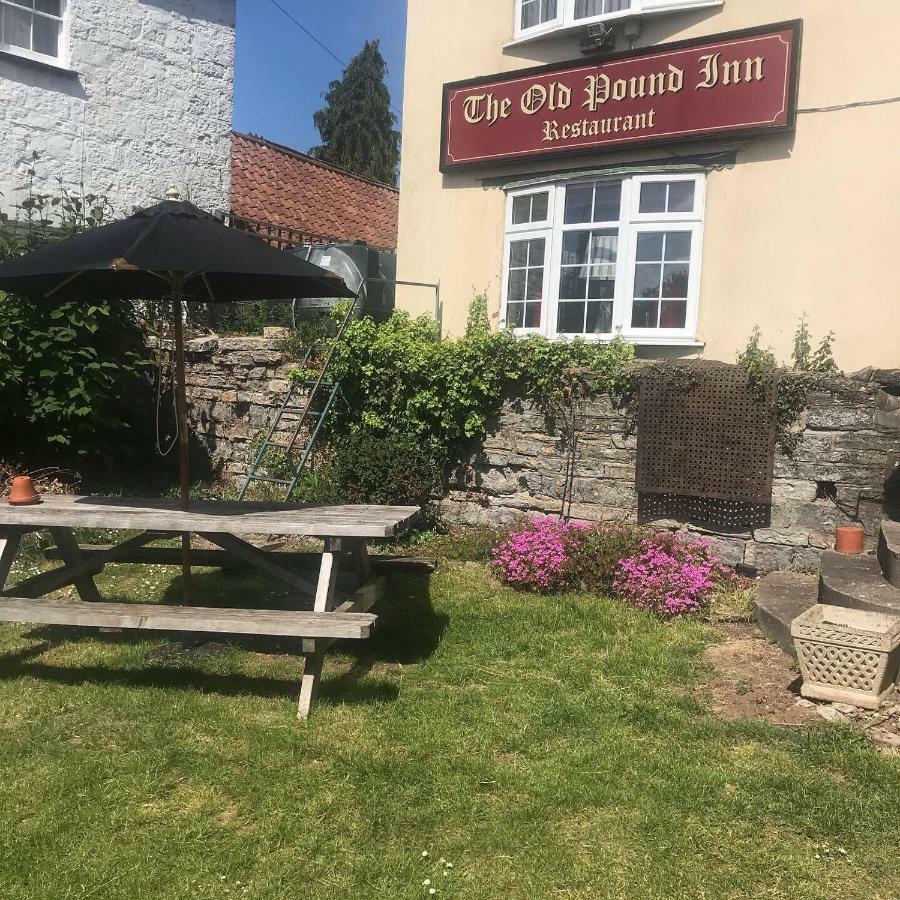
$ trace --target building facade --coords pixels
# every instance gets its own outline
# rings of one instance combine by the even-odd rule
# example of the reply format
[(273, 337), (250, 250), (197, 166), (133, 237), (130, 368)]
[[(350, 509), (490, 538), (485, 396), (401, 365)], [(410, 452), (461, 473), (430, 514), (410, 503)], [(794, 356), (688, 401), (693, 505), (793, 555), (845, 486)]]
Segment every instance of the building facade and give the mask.
[[(700, 355), (732, 362), (757, 325), (780, 359), (789, 359), (794, 331), (805, 312), (814, 338), (834, 331), (836, 361), (848, 371), (867, 365), (888, 367), (900, 364), (900, 299), (894, 274), (895, 210), (900, 199), (897, 148), (900, 143), (900, 62), (891, 37), (900, 22), (900, 5), (891, 0), (849, 4), (836, 0), (465, 0), (416, 0), (409, 5), (398, 262), (400, 279), (441, 282), (444, 333), (460, 334), (472, 295), (486, 290), (495, 325), (555, 337), (605, 340), (621, 333), (646, 356)], [(397, 305), (419, 314), (430, 311), (420, 295), (400, 291)]]
[(211, 211), (224, 212), (228, 209), (233, 88), (236, 0), (10, 0), (0, 0), (0, 209), (13, 215), (33, 165), (39, 189), (58, 193), (60, 181), (65, 189), (106, 195), (117, 215), (163, 197), (168, 186), (175, 184), (186, 198)]

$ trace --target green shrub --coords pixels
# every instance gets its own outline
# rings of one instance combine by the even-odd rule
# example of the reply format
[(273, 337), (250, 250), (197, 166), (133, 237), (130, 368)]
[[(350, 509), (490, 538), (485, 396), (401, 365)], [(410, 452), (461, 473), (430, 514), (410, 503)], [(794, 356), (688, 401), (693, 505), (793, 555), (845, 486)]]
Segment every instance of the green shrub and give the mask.
[(576, 548), (572, 555), (570, 566), (573, 583), (579, 585), (581, 589), (592, 593), (609, 595), (613, 593), (613, 583), (619, 561), (636, 555), (640, 549), (641, 542), (651, 537), (654, 533), (640, 526), (624, 523), (599, 524), (589, 529), (574, 532), (573, 538)]

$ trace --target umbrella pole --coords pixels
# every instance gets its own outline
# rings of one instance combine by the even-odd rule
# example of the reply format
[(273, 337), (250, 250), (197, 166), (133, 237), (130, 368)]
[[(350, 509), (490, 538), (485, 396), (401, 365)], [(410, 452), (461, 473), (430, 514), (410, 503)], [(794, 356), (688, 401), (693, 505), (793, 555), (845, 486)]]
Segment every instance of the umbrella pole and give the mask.
[[(176, 371), (175, 383), (179, 441), (180, 497), (180, 506), (182, 510), (188, 510), (190, 485), (189, 474), (189, 441), (186, 390), (186, 385), (182, 295), (183, 289), (183, 276), (177, 273), (173, 278), (173, 308), (175, 337)], [(190, 593), (191, 569), (191, 538), (189, 532), (183, 532), (182, 537), (182, 556), (183, 596), (188, 600)]]

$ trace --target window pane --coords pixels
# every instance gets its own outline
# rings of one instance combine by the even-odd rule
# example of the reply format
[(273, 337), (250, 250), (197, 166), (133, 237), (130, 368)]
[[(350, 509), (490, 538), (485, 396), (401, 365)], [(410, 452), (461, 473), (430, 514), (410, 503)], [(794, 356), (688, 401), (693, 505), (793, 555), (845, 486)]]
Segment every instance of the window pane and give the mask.
[(692, 233), (688, 232), (667, 232), (665, 235), (665, 261), (689, 261), (691, 256)]
[(661, 261), (663, 257), (663, 233), (642, 233), (638, 235), (637, 250), (637, 261)]
[(38, 53), (56, 57), (59, 51), (58, 45), (59, 25), (57, 21), (39, 16), (35, 16), (33, 24), (33, 50)]
[(586, 333), (591, 334), (607, 334), (612, 332), (612, 326), (613, 304), (610, 302), (603, 302), (599, 303), (587, 303)]
[(600, 222), (618, 221), (620, 216), (621, 194), (622, 185), (620, 181), (613, 183), (597, 183), (596, 189), (593, 221)]
[(695, 185), (693, 181), (687, 181), (683, 182), (673, 182), (669, 184), (668, 213), (681, 213), (692, 212), (694, 208), (694, 203)]
[(666, 210), (666, 202), (667, 184), (663, 182), (651, 182), (642, 184), (639, 210), (641, 214), (650, 213), (664, 213)]
[(542, 11), (542, 22), (546, 22), (556, 18), (557, 14), (557, 0), (543, 0)]
[(588, 293), (587, 295), (589, 299), (613, 299), (615, 290), (615, 267), (595, 267), (591, 272), (591, 277), (588, 284)]
[(521, 328), (524, 324), (524, 315), (525, 303), (509, 303), (507, 306), (507, 325), (516, 328)]
[(660, 296), (661, 284), (661, 266), (657, 264), (637, 264), (636, 269), (634, 296), (637, 298), (657, 298)]
[(584, 334), (585, 307), (585, 302), (578, 303), (560, 303), (558, 309), (558, 321), (557, 332), (563, 334)]
[(662, 289), (662, 296), (666, 298), (687, 298), (688, 293), (689, 275), (689, 266), (680, 262), (679, 264), (668, 264), (664, 266), (664, 273)]
[(600, 263), (615, 263), (617, 259), (618, 237), (618, 232), (593, 232), (591, 235), (591, 249), (590, 262), (595, 264)]
[(571, 186), (566, 189), (566, 200), (564, 220), (566, 224), (586, 223), (592, 221), (594, 185)]
[(39, 11), (44, 12), (61, 18), (61, 0), (35, 0), (34, 4), (34, 8)]
[(587, 291), (587, 267), (567, 267), (562, 269), (560, 279), (560, 299), (585, 299)]
[(575, 9), (575, 18), (580, 19), (623, 11), (631, 8), (631, 0), (576, 0)]
[(26, 49), (31, 49), (31, 25), (32, 13), (9, 6), (2, 7), (3, 15), (3, 42), (10, 45)]
[(510, 267), (523, 267), (527, 265), (528, 261), (528, 241), (516, 241), (511, 243), (510, 248)]
[(661, 303), (660, 322), (660, 328), (684, 328), (686, 324), (686, 319), (687, 301), (670, 301)]
[(513, 301), (524, 300), (526, 285), (526, 270), (522, 269), (511, 270), (509, 275), (508, 296), (508, 300)]
[(529, 254), (529, 266), (541, 266), (544, 264), (545, 246), (545, 239), (534, 239), (529, 242), (530, 249)]
[(539, 328), (541, 324), (541, 303), (526, 303), (525, 308), (524, 327), (531, 328)]
[(572, 265), (586, 263), (588, 260), (588, 247), (591, 237), (591, 232), (564, 232), (563, 237), (562, 260), (562, 265)]
[(530, 218), (531, 200), (530, 196), (518, 196), (513, 199), (512, 221), (514, 225), (524, 224), (530, 222)]
[(522, 14), (521, 25), (522, 29), (530, 28), (540, 24), (539, 20), (540, 16), (540, 0), (524, 0), (522, 7)]
[(545, 222), (548, 216), (548, 208), (549, 196), (547, 192), (532, 195), (531, 222)]
[(544, 268), (528, 269), (526, 300), (531, 301), (539, 301), (543, 299), (543, 288)]
[(636, 328), (656, 328), (657, 324), (659, 301), (635, 300), (633, 306), (631, 327)]

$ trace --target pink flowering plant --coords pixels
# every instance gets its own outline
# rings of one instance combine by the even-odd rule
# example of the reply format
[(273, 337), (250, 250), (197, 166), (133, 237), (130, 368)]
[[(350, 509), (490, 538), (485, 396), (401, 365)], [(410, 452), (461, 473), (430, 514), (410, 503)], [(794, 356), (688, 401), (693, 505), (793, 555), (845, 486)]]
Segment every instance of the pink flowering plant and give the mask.
[(504, 583), (521, 590), (543, 593), (574, 589), (613, 594), (631, 606), (668, 618), (707, 611), (717, 591), (734, 587), (741, 579), (714, 554), (708, 539), (690, 541), (669, 532), (653, 532), (633, 525), (568, 523), (554, 518), (536, 518), (514, 531), (492, 551), (494, 571)]
[(613, 584), (616, 592), (626, 603), (666, 618), (701, 612), (708, 606), (716, 589), (737, 577), (712, 551), (708, 540), (686, 541), (673, 534), (663, 533), (642, 542), (638, 553), (619, 562)]
[(566, 523), (557, 518), (534, 518), (522, 528), (513, 532), (492, 551), (493, 567), (499, 578), (506, 584), (519, 589), (542, 593), (565, 589), (571, 586), (571, 561), (576, 542), (576, 536), (591, 526), (579, 523)]

